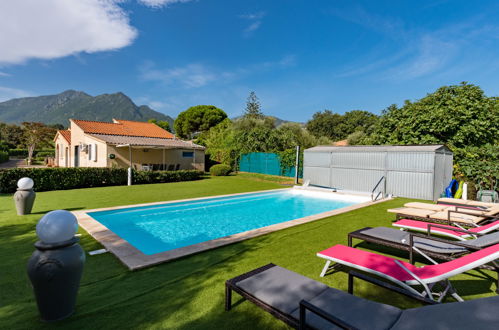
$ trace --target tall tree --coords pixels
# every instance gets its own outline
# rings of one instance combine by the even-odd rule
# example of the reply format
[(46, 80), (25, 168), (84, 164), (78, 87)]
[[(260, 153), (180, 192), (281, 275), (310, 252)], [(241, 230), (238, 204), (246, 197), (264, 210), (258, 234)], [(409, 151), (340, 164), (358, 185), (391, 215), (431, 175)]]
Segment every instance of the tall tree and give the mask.
[(384, 111), (371, 134), (363, 139), (363, 143), (382, 144), (446, 144), (454, 152), (454, 174), (458, 177), (463, 177), (470, 182), (474, 182), (477, 189), (481, 188), (496, 189), (499, 182), (499, 170), (497, 158), (499, 154), (499, 99), (495, 97), (487, 97), (480, 87), (464, 82), (458, 85), (444, 86), (423, 98), (415, 102), (406, 101), (402, 108), (392, 105)]
[(245, 112), (243, 117), (259, 119), (263, 119), (264, 115), (261, 110), (261, 106), (259, 100), (254, 91), (251, 91), (247, 99)]
[(227, 118), (227, 114), (222, 110), (212, 105), (198, 105), (189, 108), (179, 114), (174, 123), (175, 133), (182, 138), (192, 138), (197, 133), (207, 132), (210, 128), (215, 126)]
[(24, 122), (22, 123), (24, 142), (28, 150), (28, 163), (31, 164), (33, 153), (37, 146), (50, 143), (54, 137), (57, 130), (51, 127), (47, 126), (42, 123), (34, 122)]
[(360, 110), (355, 110), (347, 112), (343, 115), (331, 112), (329, 109), (322, 112), (318, 112), (313, 115), (312, 119), (307, 122), (306, 126), (309, 131), (317, 137), (325, 136), (335, 141), (345, 139), (351, 134), (357, 131), (370, 132), (371, 128), (377, 121), (377, 116), (369, 112)]
[(10, 148), (16, 148), (21, 145), (22, 145), (23, 141), (23, 129), (19, 126), (12, 124), (0, 123), (0, 139), (9, 145)]
[(334, 141), (339, 140), (343, 138), (343, 134), (338, 130), (338, 126), (342, 123), (342, 116), (329, 110), (326, 110), (322, 112), (317, 112), (313, 115), (312, 119), (307, 122), (306, 126), (307, 130), (317, 137), (324, 136), (329, 138)]
[(156, 125), (169, 132), (171, 132), (171, 129), (169, 123), (166, 121), (159, 121), (156, 119), (153, 118), (148, 120), (149, 123), (152, 123)]
[(462, 83), (458, 85), (445, 86), (415, 102), (406, 101), (403, 107), (399, 108), (394, 105), (387, 108), (383, 113), (370, 138), (372, 143), (377, 144), (430, 144), (445, 143), (460, 148), (468, 146), (479, 146), (488, 143), (492, 144), (498, 141), (499, 131), (499, 99), (492, 97), (487, 97), (481, 88), (472, 84)]

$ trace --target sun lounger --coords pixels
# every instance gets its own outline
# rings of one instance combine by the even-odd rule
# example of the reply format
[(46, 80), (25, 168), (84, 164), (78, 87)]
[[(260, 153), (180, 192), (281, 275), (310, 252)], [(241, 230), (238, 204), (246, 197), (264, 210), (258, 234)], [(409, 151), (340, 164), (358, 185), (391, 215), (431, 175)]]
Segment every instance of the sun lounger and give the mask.
[(472, 206), (477, 207), (490, 208), (499, 206), (499, 204), (498, 203), (494, 203), (477, 201), (460, 199), (448, 198), (439, 198), (437, 201), (438, 204), (454, 205), (461, 206)]
[[(499, 244), (497, 244), (440, 264), (426, 265), (422, 267), (418, 267), (410, 263), (382, 255), (342, 245), (336, 245), (318, 253), (317, 256), (321, 258), (326, 259), (326, 263), (320, 275), (323, 276), (332, 268), (338, 265), (342, 265), (380, 277), (395, 284), (404, 290), (434, 299), (438, 297), (437, 302), (441, 302), (449, 292), (457, 301), (462, 301), (462, 298), (457, 294), (448, 280), (451, 277), (492, 262), (499, 258)], [(442, 292), (438, 293), (431, 291), (436, 283), (444, 283), (445, 286)], [(421, 293), (412, 286), (422, 286), (424, 289)], [(332, 262), (337, 263), (331, 267)], [(499, 294), (499, 287), (497, 291)]]
[(394, 226), (405, 229), (421, 232), (429, 232), (440, 235), (460, 240), (465, 240), (470, 237), (476, 237), (477, 235), (489, 233), (499, 229), (499, 220), (497, 220), (488, 224), (471, 228), (464, 230), (460, 226), (444, 225), (438, 225), (427, 222), (409, 219), (401, 219), (391, 224)]
[(479, 216), (459, 211), (447, 210), (438, 212), (416, 208), (400, 207), (401, 208), (388, 209), (388, 212), (396, 214), (398, 220), (402, 218), (411, 218), (424, 221), (439, 223), (451, 224), (452, 222), (456, 222), (462, 224), (470, 226), (471, 225), (477, 224), (486, 220), (499, 218), (496, 216), (481, 215)]
[(432, 211), (439, 212), (453, 211), (457, 213), (463, 213), (471, 215), (480, 216), (495, 216), (499, 214), (499, 203), (497, 206), (489, 208), (479, 208), (472, 206), (449, 205), (445, 204), (436, 204), (417, 202), (404, 203), (404, 207), (409, 208), (428, 210)]
[[(446, 261), (454, 259), (463, 255), (492, 245), (499, 244), (499, 232), (492, 233), (464, 241), (456, 241), (424, 235), (398, 230), (394, 228), (378, 227), (375, 228), (367, 227), (348, 234), (348, 246), (352, 247), (353, 238), (367, 242), (389, 247), (400, 250), (409, 251), (409, 263), (414, 264), (414, 251), (431, 262), (434, 262), (433, 258)], [(487, 265), (482, 268), (490, 269), (499, 272), (499, 268), (495, 268)]]
[(428, 210), (436, 212), (443, 211), (449, 207), (448, 205), (433, 204), (429, 203), (415, 202), (412, 202), (404, 204), (404, 207), (411, 208), (415, 208), (419, 209)]
[[(227, 311), (232, 309), (232, 291), (236, 292), (246, 299), (263, 309), (292, 327), (303, 329), (309, 328), (322, 329), (403, 329), (407, 330), (420, 329), (494, 329), (499, 322), (499, 297), (477, 299), (460, 303), (451, 303), (434, 305), (402, 310), (392, 306), (367, 300), (333, 288), (321, 283), (273, 264), (269, 264), (236, 277), (226, 282), (226, 294), (225, 307)], [(349, 275), (349, 283), (353, 285), (353, 278), (359, 276), (352, 271)]]

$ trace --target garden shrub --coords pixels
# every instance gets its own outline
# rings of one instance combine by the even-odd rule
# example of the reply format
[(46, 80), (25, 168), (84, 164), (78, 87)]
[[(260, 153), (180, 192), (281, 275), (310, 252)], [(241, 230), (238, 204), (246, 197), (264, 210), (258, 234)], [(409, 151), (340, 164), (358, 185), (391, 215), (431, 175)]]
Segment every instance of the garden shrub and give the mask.
[(10, 156), (22, 157), (24, 158), (28, 156), (28, 150), (26, 149), (9, 149), (9, 151), (8, 152)]
[[(33, 179), (35, 183), (34, 190), (39, 191), (64, 190), (69, 189), (97, 187), (102, 186), (127, 185), (127, 168), (17, 168), (0, 170), (0, 191), (4, 193), (11, 193), (16, 191), (17, 187), (17, 181), (23, 177), (29, 177)], [(186, 181), (201, 179), (204, 173), (202, 171), (188, 170), (181, 171), (160, 171), (154, 172), (134, 171), (132, 178), (134, 184), (160, 183)]]
[(1, 163), (5, 162), (9, 160), (9, 156), (8, 152), (4, 151), (0, 151), (0, 163)]
[(53, 151), (38, 151), (40, 152), (36, 152), (36, 157), (39, 158), (51, 157), (55, 157), (55, 152)]
[[(25, 158), (28, 157), (28, 150), (26, 149), (9, 149), (8, 152), (10, 156), (13, 156)], [(33, 156), (38, 156), (42, 157), (49, 156), (54, 156), (55, 154), (55, 149), (38, 149), (40, 150), (36, 150), (33, 152)]]
[(219, 165), (215, 165), (210, 168), (210, 174), (213, 176), (226, 176), (230, 174), (232, 170), (230, 166), (229, 165), (221, 164), (217, 164)]

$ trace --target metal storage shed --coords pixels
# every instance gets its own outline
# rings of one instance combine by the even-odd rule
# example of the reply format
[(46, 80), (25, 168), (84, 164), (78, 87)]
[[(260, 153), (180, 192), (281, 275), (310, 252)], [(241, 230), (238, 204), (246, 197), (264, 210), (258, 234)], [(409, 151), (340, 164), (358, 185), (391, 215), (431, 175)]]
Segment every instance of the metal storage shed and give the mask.
[(347, 146), (343, 147), (327, 146), (319, 146), (306, 149), (304, 153), (304, 181), (309, 180), (311, 185), (333, 188), (340, 190), (371, 193), (375, 190), (374, 195), (380, 193), (386, 195), (391, 194), (396, 196), (432, 200), (438, 199), (452, 178), (453, 164), (453, 154), (448, 148), (442, 145), (418, 145), (414, 146)]

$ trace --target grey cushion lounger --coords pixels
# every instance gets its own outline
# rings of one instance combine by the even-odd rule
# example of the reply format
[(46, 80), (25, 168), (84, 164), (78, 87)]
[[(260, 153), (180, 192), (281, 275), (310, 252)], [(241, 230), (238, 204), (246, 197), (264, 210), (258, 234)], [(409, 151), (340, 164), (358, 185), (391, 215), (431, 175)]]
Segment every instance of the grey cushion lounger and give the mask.
[[(334, 311), (335, 315), (360, 329), (387, 329), (394, 323), (401, 313), (401, 310), (392, 306), (382, 304), (359, 298), (316, 281), (281, 267), (275, 266), (261, 273), (239, 282), (238, 286), (263, 302), (287, 314), (299, 319), (299, 304), (302, 299), (310, 302), (322, 309)], [(317, 328), (332, 329), (341, 329), (315, 315), (308, 312), (308, 323)], [(361, 310), (363, 317), (358, 317)]]
[[(410, 234), (405, 231), (392, 228), (380, 227), (372, 228), (361, 231), (362, 234), (392, 242), (409, 245), (409, 238)], [(414, 237), (414, 245), (419, 248), (436, 253), (446, 253), (448, 254), (466, 252), (466, 248), (448, 243), (440, 242), (422, 238), (420, 237)], [(475, 239), (471, 239), (466, 241), (459, 241), (459, 243), (481, 248), (499, 243), (499, 232), (493, 233), (481, 236)]]
[[(449, 303), (422, 307), (404, 310), (388, 305), (367, 300), (327, 286), (321, 283), (278, 266), (274, 266), (256, 274), (236, 282), (235, 285), (263, 303), (282, 313), (289, 315), (299, 321), (299, 309), (300, 301), (304, 300), (339, 319), (353, 327), (360, 329), (398, 329), (402, 330), (421, 329), (493, 329), (499, 326), (499, 296), (479, 299), (458, 303)], [(317, 329), (338, 329), (340, 328), (308, 310), (306, 314), (307, 325)]]

